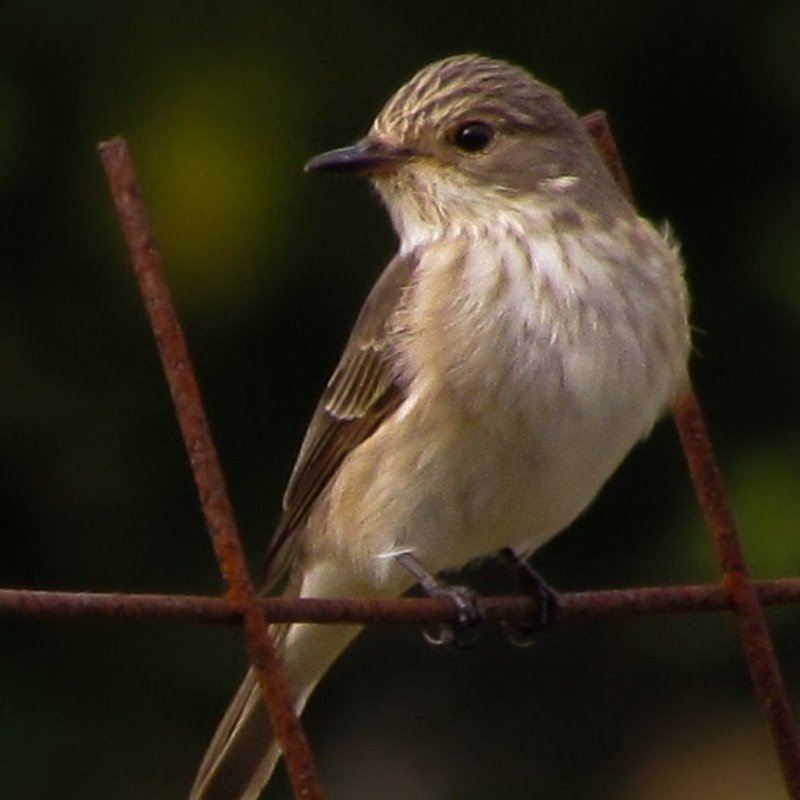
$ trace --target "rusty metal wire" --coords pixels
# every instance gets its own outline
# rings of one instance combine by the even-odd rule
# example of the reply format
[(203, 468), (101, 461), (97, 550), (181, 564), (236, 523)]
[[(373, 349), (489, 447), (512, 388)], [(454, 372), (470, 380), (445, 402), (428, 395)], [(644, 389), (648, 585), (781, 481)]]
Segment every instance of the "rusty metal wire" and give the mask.
[[(184, 621), (213, 624), (238, 624), (241, 617), (225, 599), (192, 595), (67, 592), (8, 589), (0, 589), (0, 615), (42, 619), (142, 619)], [(331, 599), (269, 597), (258, 601), (263, 614), (269, 621), (284, 623), (305, 622), (321, 624), (356, 623), (360, 624), (379, 623), (422, 624), (457, 621), (459, 612), (447, 598), (410, 597), (394, 599), (337, 598)], [(725, 588), (716, 584), (706, 584), (556, 593), (559, 620), (613, 616), (669, 615), (718, 612), (734, 609), (734, 602)], [(481, 605), (487, 620), (516, 622), (538, 617), (537, 600), (526, 596), (481, 596)], [(763, 607), (800, 603), (800, 577), (773, 581), (754, 582), (753, 587)]]
[(293, 789), (299, 799), (322, 800), (322, 790), (315, 773), (311, 752), (297, 717), (278, 654), (271, 640), (267, 621), (258, 604), (258, 596), (248, 572), (224, 478), (205, 414), (183, 334), (163, 274), (160, 255), (153, 236), (125, 140), (118, 137), (98, 146), (120, 222), (156, 343), (197, 488), (202, 510), (225, 585), (225, 600), (241, 618), (249, 657), (256, 674), (284, 755)]
[(700, 506), (716, 551), (722, 574), (722, 585), (728, 595), (737, 623), (750, 675), (780, 761), (785, 785), (792, 799), (800, 798), (800, 731), (791, 709), (787, 692), (770, 637), (757, 588), (751, 579), (715, 459), (701, 409), (696, 397), (690, 393), (678, 399), (673, 406), (673, 414)]
[[(0, 614), (43, 619), (105, 618), (114, 620), (153, 619), (243, 625), (248, 654), (257, 674), (283, 750), (295, 797), (312, 800), (323, 796), (302, 729), (294, 713), (280, 663), (269, 635), (268, 622), (363, 623), (380, 622), (421, 624), (454, 620), (456, 611), (445, 598), (364, 599), (294, 599), (258, 597), (246, 569), (232, 511), (180, 327), (161, 270), (161, 265), (124, 141), (116, 139), (98, 146), (153, 330), (198, 489), (201, 504), (226, 587), (225, 598), (177, 595), (64, 592), (0, 589)], [(630, 615), (681, 614), (731, 610), (736, 618), (748, 668), (780, 761), (789, 797), (800, 800), (800, 740), (764, 618), (763, 606), (800, 602), (800, 578), (766, 582), (751, 581), (697, 399), (691, 392), (676, 400), (672, 410), (700, 507), (717, 553), (722, 573), (721, 584), (564, 593), (558, 595), (559, 619)], [(617, 181), (633, 200), (630, 186), (604, 112), (595, 112), (584, 117), (585, 126)], [(522, 597), (482, 597), (488, 620), (521, 621), (537, 611), (535, 599)]]

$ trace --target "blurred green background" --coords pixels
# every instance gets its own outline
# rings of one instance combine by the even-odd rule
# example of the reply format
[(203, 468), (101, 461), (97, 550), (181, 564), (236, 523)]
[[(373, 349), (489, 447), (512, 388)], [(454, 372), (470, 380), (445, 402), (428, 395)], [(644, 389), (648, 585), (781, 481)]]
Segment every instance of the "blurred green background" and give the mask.
[[(682, 241), (693, 291), (696, 352), (693, 368), (754, 572), (761, 578), (797, 574), (800, 569), (800, 432), (797, 369), (800, 334), (800, 136), (800, 6), (795, 2), (569, 0), (509, 3), (239, 2), (4, 2), (0, 11), (0, 187), (4, 236), (0, 269), (0, 486), (2, 521), (0, 586), (216, 593), (220, 585), (159, 369), (93, 146), (119, 132), (129, 139), (200, 378), (249, 553), (259, 563), (303, 429), (366, 291), (395, 246), (388, 220), (365, 184), (302, 174), (308, 156), (360, 137), (386, 97), (421, 65), (454, 52), (477, 51), (519, 62), (562, 90), (578, 111), (607, 108), (644, 213), (670, 220)], [(370, 630), (339, 662), (314, 698), (306, 718), (326, 786), (335, 800), (509, 800), (526, 797), (542, 800), (768, 800), (784, 796), (729, 617), (621, 619), (557, 626), (530, 649), (514, 650), (492, 629), (470, 652), (444, 652), (427, 647), (415, 629)], [(37, 622), (0, 621), (0, 798), (182, 798), (209, 737), (244, 667), (237, 630), (162, 623)], [(695, 509), (672, 427), (666, 422), (629, 460), (584, 518), (542, 552), (535, 563), (555, 586), (570, 589), (714, 580), (715, 566)], [(800, 690), (799, 613), (785, 608), (768, 614), (795, 701)], [(289, 797), (280, 780), (270, 798)]]

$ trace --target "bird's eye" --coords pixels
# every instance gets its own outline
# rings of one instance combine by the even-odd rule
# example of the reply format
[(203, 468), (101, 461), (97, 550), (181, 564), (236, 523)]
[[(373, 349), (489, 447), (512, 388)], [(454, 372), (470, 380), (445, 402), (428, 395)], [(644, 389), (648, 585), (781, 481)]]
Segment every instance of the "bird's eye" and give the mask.
[(485, 149), (493, 139), (495, 132), (490, 124), (480, 121), (470, 121), (458, 127), (453, 134), (453, 143), (460, 149), (466, 152), (475, 153)]

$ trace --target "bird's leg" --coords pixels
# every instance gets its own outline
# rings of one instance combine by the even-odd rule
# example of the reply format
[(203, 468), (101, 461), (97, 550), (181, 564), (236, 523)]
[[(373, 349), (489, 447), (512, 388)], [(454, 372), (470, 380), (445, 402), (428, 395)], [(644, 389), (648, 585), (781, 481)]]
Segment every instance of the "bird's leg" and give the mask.
[(511, 548), (503, 548), (499, 554), (502, 561), (512, 572), (515, 578), (517, 592), (534, 597), (538, 603), (535, 615), (527, 620), (516, 622), (504, 622), (503, 625), (511, 642), (519, 646), (527, 646), (533, 643), (537, 633), (551, 625), (558, 613), (558, 601), (557, 594), (531, 566)]
[(424, 631), (425, 638), (430, 644), (463, 647), (473, 645), (477, 637), (477, 626), (485, 618), (477, 594), (465, 586), (443, 584), (423, 566), (417, 558), (410, 552), (396, 554), (395, 559), (413, 576), (424, 593), (431, 597), (447, 597), (456, 607), (459, 615), (454, 623), (442, 623), (435, 632)]

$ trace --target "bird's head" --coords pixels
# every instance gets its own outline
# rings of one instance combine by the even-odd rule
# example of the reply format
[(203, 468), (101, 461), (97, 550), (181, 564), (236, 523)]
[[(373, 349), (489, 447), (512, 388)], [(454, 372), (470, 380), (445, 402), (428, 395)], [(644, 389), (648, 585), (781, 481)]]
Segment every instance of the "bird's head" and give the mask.
[(391, 98), (378, 115), (366, 137), (351, 146), (321, 154), (307, 163), (306, 170), (367, 174), (382, 194), (399, 228), (410, 214), (422, 222), (435, 225), (461, 217), (490, 216), (495, 196), (511, 204), (541, 203), (544, 197), (567, 195), (587, 199), (599, 186), (616, 190), (576, 114), (566, 105), (560, 94), (515, 65), (476, 55), (460, 55), (424, 67)]

